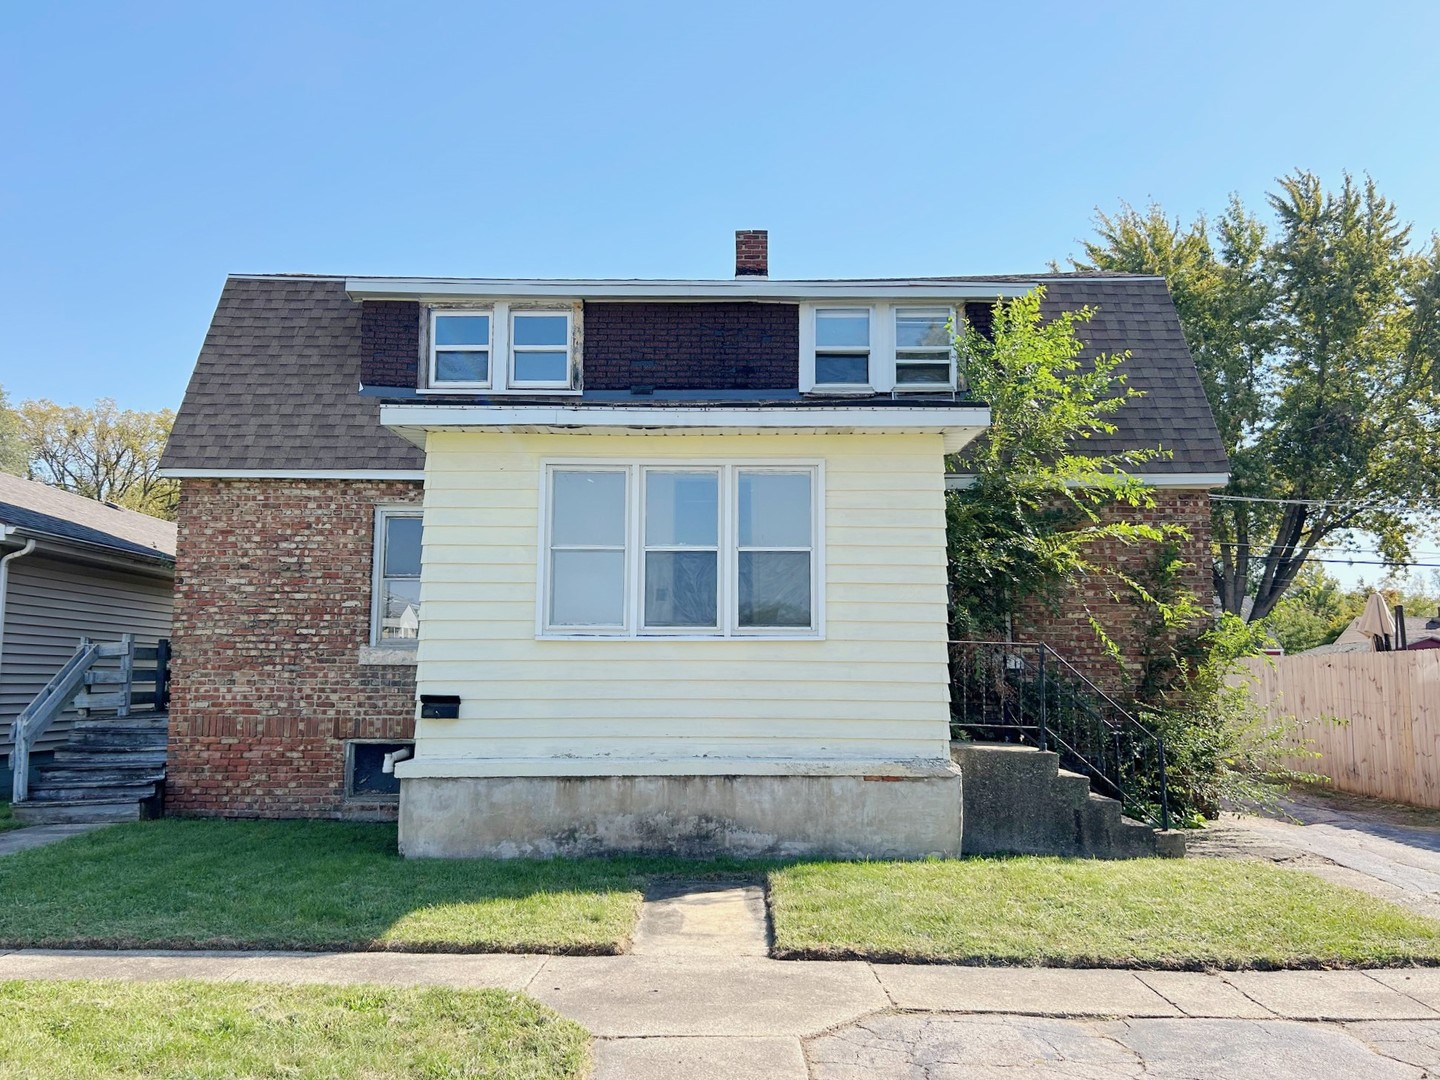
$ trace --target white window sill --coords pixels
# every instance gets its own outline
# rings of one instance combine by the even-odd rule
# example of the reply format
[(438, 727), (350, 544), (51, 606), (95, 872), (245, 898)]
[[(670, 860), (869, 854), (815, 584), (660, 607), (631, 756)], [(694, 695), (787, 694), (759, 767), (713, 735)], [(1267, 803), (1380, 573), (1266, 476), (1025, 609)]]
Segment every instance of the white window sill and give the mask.
[(377, 646), (361, 646), (357, 656), (357, 663), (363, 666), (417, 666), (416, 648)]
[(603, 642), (625, 641), (634, 642), (693, 642), (824, 641), (824, 635), (813, 631), (762, 631), (729, 634), (657, 633), (632, 634), (623, 632), (603, 633), (568, 633), (548, 632), (535, 635), (536, 641), (580, 641)]
[(848, 396), (852, 397), (873, 395), (877, 392), (872, 386), (856, 384), (817, 385), (806, 391), (806, 395), (839, 397)]

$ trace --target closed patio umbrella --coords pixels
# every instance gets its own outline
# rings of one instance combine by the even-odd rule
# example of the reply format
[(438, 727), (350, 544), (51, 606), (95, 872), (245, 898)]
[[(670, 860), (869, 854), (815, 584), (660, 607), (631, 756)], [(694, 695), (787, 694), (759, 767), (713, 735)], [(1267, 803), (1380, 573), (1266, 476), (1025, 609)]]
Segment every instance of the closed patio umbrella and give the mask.
[(1394, 620), (1383, 596), (1378, 592), (1372, 592), (1368, 600), (1356, 627), (1359, 632), (1370, 637), (1376, 651), (1389, 651), (1396, 629)]

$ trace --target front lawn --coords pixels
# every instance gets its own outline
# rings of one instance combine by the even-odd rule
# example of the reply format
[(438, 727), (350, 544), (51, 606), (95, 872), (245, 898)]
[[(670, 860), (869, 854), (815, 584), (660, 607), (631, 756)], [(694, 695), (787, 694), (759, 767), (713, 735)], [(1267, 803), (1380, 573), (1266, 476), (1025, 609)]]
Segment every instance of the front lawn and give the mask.
[(642, 901), (642, 888), (658, 862), (641, 860), (405, 860), (396, 855), (394, 825), (324, 821), (211, 821), (166, 819), (114, 826), (0, 859), (0, 946), (349, 949), (614, 953), (626, 948)]
[(1099, 967), (1210, 968), (1350, 967), (1440, 963), (1440, 924), (1359, 892), (1327, 883), (1312, 875), (1252, 861), (1150, 859), (1112, 862), (1028, 857), (950, 861), (796, 864), (769, 875), (776, 955), (788, 958), (863, 958), (894, 961)]
[(94, 982), (0, 982), (0, 1011), (7, 1027), (0, 1055), (0, 1077), (43, 1077), (47, 1080), (216, 1080), (233, 1077), (335, 1078), (484, 1077), (488, 1080), (578, 1080), (588, 1069), (588, 1037), (585, 1030), (525, 996), (500, 990), (410, 989), (373, 987), (274, 986), (261, 984)]

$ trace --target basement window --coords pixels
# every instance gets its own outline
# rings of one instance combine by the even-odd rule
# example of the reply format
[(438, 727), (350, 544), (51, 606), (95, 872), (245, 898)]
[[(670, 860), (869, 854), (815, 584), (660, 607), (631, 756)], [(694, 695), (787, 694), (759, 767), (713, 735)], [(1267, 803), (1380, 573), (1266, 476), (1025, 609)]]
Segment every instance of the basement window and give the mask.
[(414, 741), (351, 740), (346, 743), (345, 788), (346, 798), (373, 801), (396, 801), (399, 795), (400, 782), (393, 772), (386, 773), (384, 769), (386, 756), (404, 751), (413, 751)]

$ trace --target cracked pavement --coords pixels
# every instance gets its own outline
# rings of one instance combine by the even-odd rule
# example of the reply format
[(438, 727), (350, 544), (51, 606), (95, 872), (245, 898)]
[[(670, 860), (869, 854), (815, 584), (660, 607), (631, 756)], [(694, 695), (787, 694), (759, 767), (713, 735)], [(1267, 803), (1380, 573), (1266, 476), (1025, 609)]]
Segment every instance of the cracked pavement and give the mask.
[(874, 1017), (812, 1040), (807, 1048), (813, 1080), (1010, 1080), (1020, 1074), (1031, 1080), (1105, 1080), (1139, 1077), (1167, 1080), (1314, 1080), (1344, 1076), (1348, 1080), (1411, 1080), (1436, 1075), (1430, 1071), (1440, 1060), (1440, 1021), (1326, 1024), (1276, 1020), (1214, 1019), (1172, 1019), (1078, 1020), (1002, 1015), (944, 1016), (894, 1013)]

